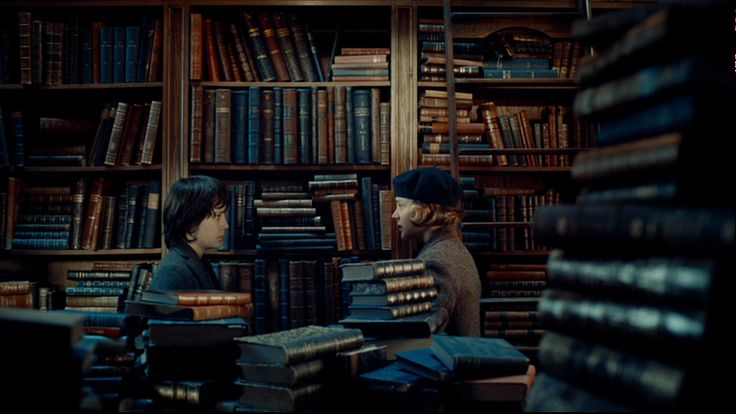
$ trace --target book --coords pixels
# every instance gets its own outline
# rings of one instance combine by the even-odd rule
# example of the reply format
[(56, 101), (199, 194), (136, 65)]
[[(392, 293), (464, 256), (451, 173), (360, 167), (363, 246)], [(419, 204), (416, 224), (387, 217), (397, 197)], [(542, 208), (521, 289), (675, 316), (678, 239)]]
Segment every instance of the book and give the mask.
[(235, 339), (241, 350), (241, 359), (248, 362), (292, 364), (332, 355), (338, 352), (360, 347), (364, 341), (361, 331), (357, 329), (349, 329), (325, 327), (311, 325), (294, 329), (266, 334), (247, 337), (240, 337)]
[(491, 372), (499, 376), (504, 375), (522, 374), (526, 372), (530, 362), (528, 358), (509, 343), (503, 339), (489, 338), (461, 337), (444, 335), (435, 335), (431, 348), (436, 357), (459, 378), (479, 378)]
[(388, 306), (358, 305), (350, 305), (349, 310), (350, 316), (354, 318), (375, 319), (392, 319), (428, 312), (432, 309), (432, 302), (426, 301), (421, 302)]
[(395, 392), (402, 393), (406, 393), (427, 381), (423, 377), (403, 369), (398, 363), (394, 362), (381, 368), (359, 375), (360, 381), (370, 390)]
[(398, 259), (394, 260), (388, 260), (376, 262), (352, 263), (345, 264), (340, 266), (343, 276), (341, 281), (361, 281), (374, 280), (383, 278), (414, 275), (423, 273), (426, 267), (423, 261), (419, 259)]
[(354, 350), (338, 352), (336, 356), (338, 366), (342, 371), (345, 377), (350, 378), (355, 378), (363, 373), (372, 371), (381, 367), (387, 364), (387, 356), (386, 351), (387, 347), (383, 345), (379, 346), (371, 344), (367, 344), (362, 347)]
[(151, 302), (183, 306), (222, 305), (244, 305), (252, 302), (250, 293), (238, 292), (210, 291), (169, 291), (147, 290), (142, 292), (141, 296), (141, 300)]
[(182, 306), (148, 302), (126, 300), (124, 309), (127, 314), (151, 318), (185, 320), (192, 321), (218, 319), (236, 317), (248, 318), (253, 311), (253, 305), (249, 303), (245, 305), (216, 305)]
[(226, 344), (233, 342), (233, 338), (248, 334), (248, 324), (244, 319), (237, 317), (199, 321), (185, 321), (158, 319), (148, 319), (148, 335), (149, 345), (158, 346), (174, 345), (178, 346)]
[(351, 304), (356, 305), (368, 305), (391, 306), (435, 299), (438, 294), (437, 289), (433, 288), (428, 288), (426, 289), (418, 289), (386, 294), (369, 295), (352, 293), (351, 296)]
[(676, 206), (618, 205), (590, 204), (592, 205), (566, 205), (546, 206), (537, 210), (533, 219), (533, 230), (537, 242), (551, 247), (562, 248), (589, 247), (597, 251), (642, 252), (693, 255), (700, 253), (716, 256), (730, 254), (734, 246), (736, 235), (732, 230), (736, 224), (736, 215), (732, 209), (722, 208), (685, 208)]
[(437, 382), (442, 382), (451, 379), (453, 374), (452, 370), (439, 361), (435, 356), (433, 352), (430, 348), (423, 348), (421, 349), (397, 352), (396, 357), (398, 366), (405, 370)]
[(286, 364), (255, 363), (244, 361), (238, 361), (237, 363), (241, 370), (241, 379), (247, 382), (264, 383), (268, 384), (293, 388), (299, 385), (313, 383), (317, 380), (319, 376), (325, 372), (328, 365), (323, 359), (315, 359), (295, 364)]
[(438, 327), (442, 326), (448, 319), (447, 311), (443, 308), (438, 308), (429, 313), (424, 313), (391, 319), (371, 319), (357, 318), (351, 315), (339, 321), (340, 324), (348, 328), (360, 329), (364, 335), (373, 337), (408, 338), (428, 338), (437, 331)]
[[(684, 360), (676, 365), (663, 363), (654, 358), (646, 358), (568, 336), (552, 332), (540, 341), (539, 359), (546, 372), (597, 393), (605, 398), (609, 398), (645, 410), (662, 410), (670, 411), (684, 407), (685, 400), (694, 395), (688, 395), (689, 389), (698, 388), (688, 377), (688, 370), (678, 364), (687, 364)], [(702, 398), (696, 395), (695, 400)]]
[(716, 277), (723, 265), (713, 258), (655, 257), (622, 260), (599, 258), (576, 257), (572, 254), (557, 250), (550, 252), (548, 263), (548, 279), (550, 287), (595, 293), (596, 292), (624, 297), (690, 306), (707, 306), (713, 292)]
[(255, 408), (259, 411), (292, 412), (299, 410), (308, 409), (314, 403), (322, 387), (320, 383), (307, 384), (294, 388), (247, 382), (239, 379), (235, 384), (240, 388), (240, 396), (238, 400), (241, 404)]
[(523, 374), (504, 376), (467, 380), (454, 384), (454, 385), (462, 400), (483, 401), (491, 401), (495, 402), (504, 401), (524, 401), (535, 383), (537, 371), (535, 365), (529, 365), (527, 372)]
[(525, 411), (532, 412), (575, 412), (584, 411), (617, 412), (634, 412), (635, 408), (611, 399), (605, 398), (582, 387), (573, 385), (568, 382), (551, 375), (544, 373), (538, 376), (526, 400)]

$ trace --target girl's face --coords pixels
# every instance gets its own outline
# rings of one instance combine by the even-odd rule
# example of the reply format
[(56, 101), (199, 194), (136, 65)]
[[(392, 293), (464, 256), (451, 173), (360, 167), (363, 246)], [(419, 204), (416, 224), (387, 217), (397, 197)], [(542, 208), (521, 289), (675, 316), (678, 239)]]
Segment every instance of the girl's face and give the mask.
[(391, 217), (397, 221), (397, 227), (402, 240), (411, 240), (415, 239), (420, 240), (422, 237), (425, 229), (417, 226), (412, 222), (411, 218), (414, 213), (416, 206), (413, 200), (402, 197), (396, 197), (396, 208)]
[(227, 207), (223, 206), (214, 209), (213, 214), (207, 217), (196, 227), (190, 233), (191, 239), (195, 239), (189, 243), (195, 251), (202, 254), (209, 249), (215, 249), (221, 246), (225, 236), (225, 232), (229, 227), (227, 220)]

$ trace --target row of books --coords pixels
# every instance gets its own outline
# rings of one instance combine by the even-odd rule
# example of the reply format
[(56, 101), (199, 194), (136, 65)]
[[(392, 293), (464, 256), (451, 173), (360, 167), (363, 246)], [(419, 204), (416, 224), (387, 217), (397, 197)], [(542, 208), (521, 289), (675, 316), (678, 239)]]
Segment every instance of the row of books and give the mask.
[(154, 248), (158, 243), (158, 229), (160, 181), (121, 183), (117, 189), (117, 195), (111, 195), (112, 180), (100, 176), (89, 183), (87, 178), (78, 178), (73, 186), (50, 186), (26, 185), (25, 180), (17, 177), (8, 177), (8, 194), (0, 198), (4, 202), (0, 207), (1, 216), (7, 235), (4, 245), (4, 249), (84, 249), (88, 250), (109, 249)]
[(391, 250), (390, 214), (393, 200), (390, 193), (383, 185), (373, 184), (372, 177), (358, 177), (356, 173), (337, 175), (333, 174), (317, 175), (305, 185), (299, 182), (247, 181), (243, 184), (227, 183), (231, 193), (231, 204), (228, 210), (230, 226), (220, 250), (225, 251), (247, 249), (254, 249), (261, 252), (298, 251), (305, 252), (318, 251)]
[(51, 20), (22, 10), (18, 15), (17, 31), (5, 32), (0, 35), (0, 56), (11, 56), (6, 65), (0, 65), (0, 83), (18, 83), (26, 85), (48, 85), (139, 82), (153, 82), (161, 80), (162, 65), (163, 21), (149, 15), (144, 16), (140, 25), (111, 25), (98, 21), (88, 22), (75, 11), (70, 11), (64, 18)]
[[(516, 27), (496, 31), (488, 35), (483, 39), (470, 39), (456, 38), (453, 45), (454, 57), (453, 65), (456, 78), (473, 78), (478, 77), (494, 79), (539, 78), (567, 78), (574, 79), (581, 54), (580, 42), (570, 39), (554, 39), (539, 31), (525, 27)], [(420, 57), (420, 81), (446, 81), (445, 39), (444, 35), (445, 27), (444, 23), (422, 18), (419, 23)]]
[(380, 102), (380, 88), (356, 89), (350, 86), (321, 88), (271, 88), (251, 87), (247, 89), (209, 89), (196, 84), (192, 88), (192, 101), (190, 143), (190, 163), (263, 164), (389, 164), (391, 139), (390, 126), (391, 109), (389, 102)]
[(95, 125), (87, 120), (79, 119), (44, 117), (34, 119), (20, 111), (10, 112), (6, 126), (3, 118), (0, 114), (0, 166), (112, 166), (151, 165), (157, 145), (161, 118), (162, 101), (155, 100), (144, 103), (133, 103), (119, 102), (106, 104), (101, 112), (95, 133)]
[(263, 12), (257, 13), (245, 11), (240, 13), (236, 22), (215, 20), (200, 13), (191, 13), (191, 23), (190, 80), (229, 81), (281, 81), (305, 81), (314, 82), (326, 80), (321, 61), (311, 31), (302, 24), (295, 14), (280, 12)]
[[(476, 187), (474, 176), (465, 176), (460, 178), (463, 189), (462, 204), (465, 215), (462, 225), (464, 242), (467, 248), (472, 251), (526, 251), (543, 250), (545, 247), (535, 242), (531, 225), (533, 215), (540, 206), (556, 204), (560, 202), (560, 193), (552, 189), (519, 188), (511, 189), (495, 187)], [(495, 226), (494, 223), (505, 223), (504, 226)]]

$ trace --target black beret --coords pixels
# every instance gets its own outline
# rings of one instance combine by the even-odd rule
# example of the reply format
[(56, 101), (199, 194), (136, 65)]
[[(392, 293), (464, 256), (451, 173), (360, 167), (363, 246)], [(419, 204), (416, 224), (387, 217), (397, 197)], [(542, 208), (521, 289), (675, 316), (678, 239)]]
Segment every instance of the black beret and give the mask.
[(414, 169), (394, 177), (395, 196), (402, 197), (429, 204), (437, 204), (449, 207), (456, 207), (461, 197), (462, 193), (460, 185), (448, 172), (432, 167)]

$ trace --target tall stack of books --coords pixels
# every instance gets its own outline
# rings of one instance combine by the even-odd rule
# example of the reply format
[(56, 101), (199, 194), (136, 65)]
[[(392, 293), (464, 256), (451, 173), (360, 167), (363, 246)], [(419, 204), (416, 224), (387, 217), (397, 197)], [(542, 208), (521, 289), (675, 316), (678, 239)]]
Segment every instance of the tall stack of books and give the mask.
[(210, 408), (217, 402), (234, 398), (235, 392), (232, 382), (237, 376), (237, 347), (233, 339), (249, 333), (246, 319), (253, 311), (250, 294), (239, 292), (205, 291), (163, 291), (147, 290), (141, 293), (140, 300), (126, 301), (126, 313), (147, 318), (147, 326), (137, 343), (143, 349), (138, 362), (143, 369), (143, 380), (159, 409), (185, 410)]
[(390, 48), (380, 48), (342, 47), (340, 55), (334, 56), (334, 61), (331, 66), (331, 75), (333, 81), (389, 81), (389, 62)]
[(735, 133), (728, 108), (719, 103), (736, 92), (733, 62), (733, 3), (717, 0), (704, 2), (671, 2), (643, 10), (606, 15), (575, 25), (573, 33), (600, 50), (580, 64), (578, 79), (584, 87), (574, 100), (577, 113), (599, 123), (598, 148), (575, 159), (571, 174), (584, 188), (576, 204), (541, 208), (533, 220), (538, 241), (555, 248), (548, 261), (549, 288), (538, 305), (543, 323), (551, 330), (540, 342), (540, 364), (544, 372), (528, 399), (528, 409), (548, 411), (622, 410), (707, 411), (728, 403), (730, 389), (717, 378), (724, 369), (722, 360), (731, 354), (725, 335), (732, 322), (728, 316), (730, 289), (725, 288), (732, 273), (736, 218), (733, 201), (725, 196), (722, 182), (732, 158), (718, 147), (719, 138)]
[(395, 359), (395, 353), (400, 350), (418, 348), (430, 344), (432, 335), (439, 326), (446, 322), (447, 314), (445, 310), (433, 308), (433, 303), (438, 294), (433, 276), (425, 274), (426, 266), (421, 259), (396, 259), (375, 262), (349, 263), (341, 265), (343, 283), (349, 293), (348, 316), (338, 322), (344, 326), (361, 329), (370, 344), (387, 345), (387, 359)]
[(290, 412), (317, 407), (321, 396), (329, 387), (330, 376), (328, 369), (334, 364), (337, 352), (359, 349), (365, 343), (362, 333), (356, 329), (348, 329), (310, 325), (290, 330), (261, 335), (240, 337), (235, 339), (240, 348), (241, 354), (237, 364), (241, 371), (240, 377), (235, 384), (239, 391), (238, 405), (248, 407), (255, 411), (267, 411)]

